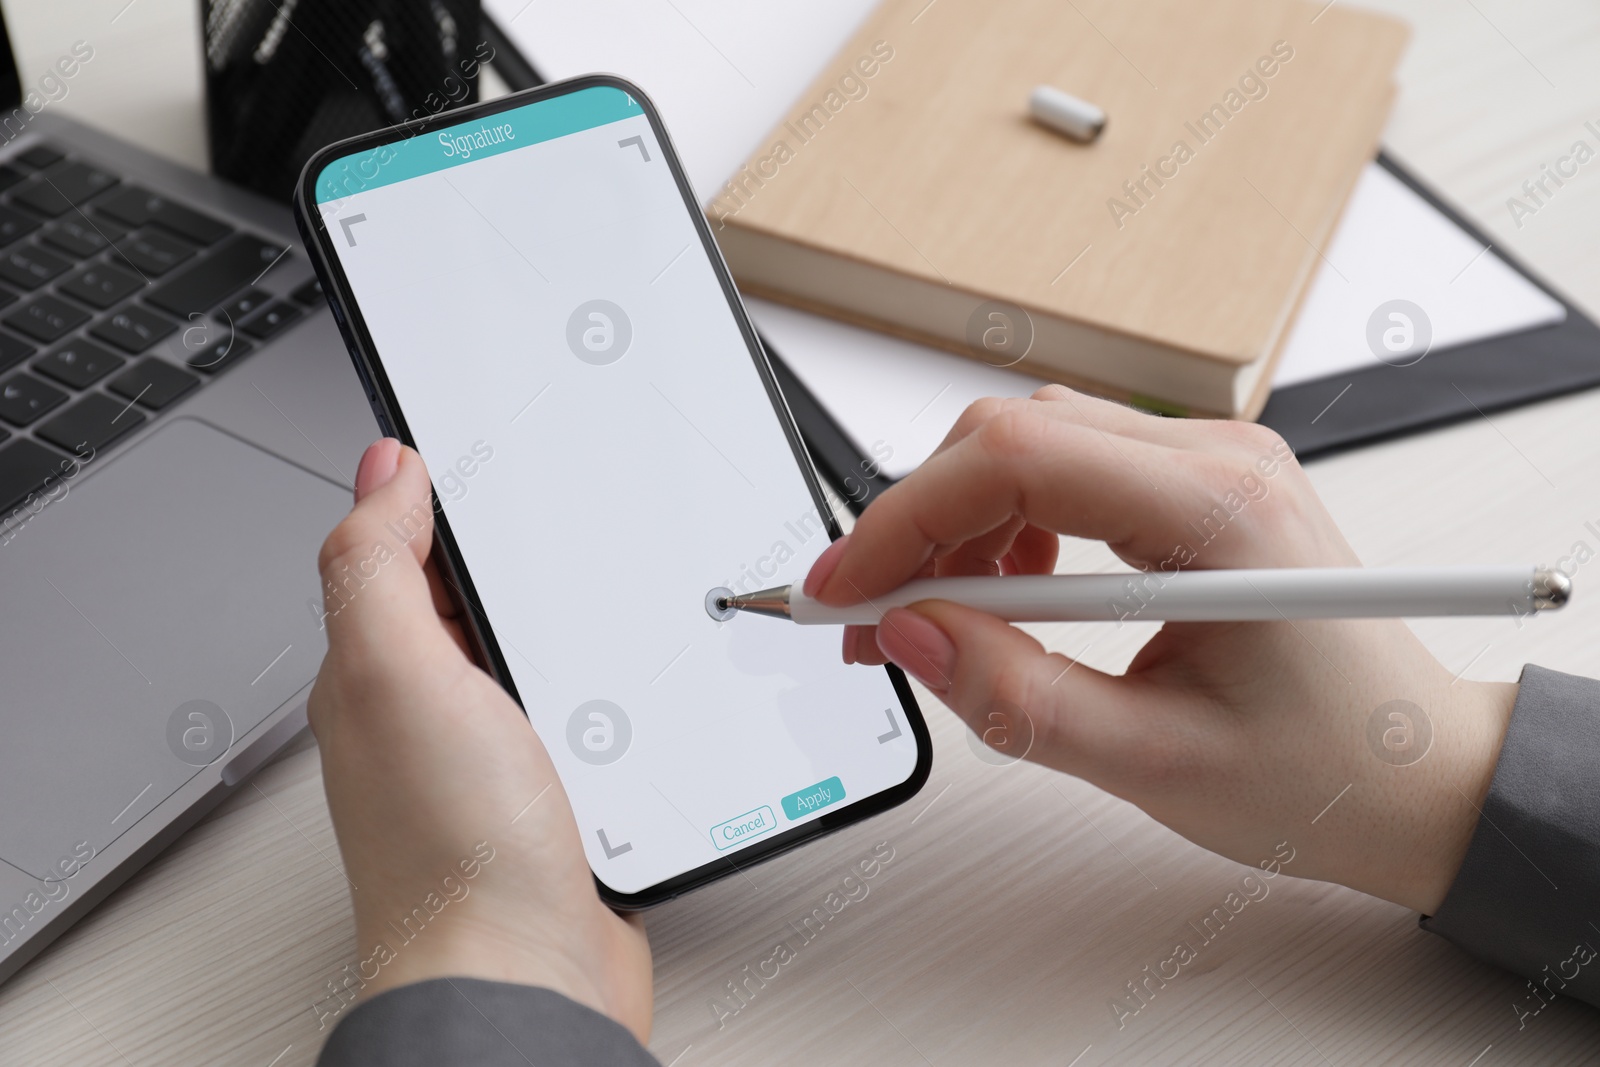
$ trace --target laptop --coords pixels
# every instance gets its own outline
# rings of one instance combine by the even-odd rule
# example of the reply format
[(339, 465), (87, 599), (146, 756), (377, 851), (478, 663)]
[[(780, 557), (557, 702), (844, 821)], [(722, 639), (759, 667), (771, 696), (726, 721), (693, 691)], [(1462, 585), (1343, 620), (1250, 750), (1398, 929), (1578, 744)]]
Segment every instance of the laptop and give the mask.
[(11, 974), (242, 783), (305, 726), (305, 700), (325, 649), (315, 555), (328, 530), (348, 511), (357, 459), (379, 432), (285, 207), (178, 166), (62, 116), (37, 92), (24, 99), (10, 45), (0, 22), (0, 613), (0, 980)]

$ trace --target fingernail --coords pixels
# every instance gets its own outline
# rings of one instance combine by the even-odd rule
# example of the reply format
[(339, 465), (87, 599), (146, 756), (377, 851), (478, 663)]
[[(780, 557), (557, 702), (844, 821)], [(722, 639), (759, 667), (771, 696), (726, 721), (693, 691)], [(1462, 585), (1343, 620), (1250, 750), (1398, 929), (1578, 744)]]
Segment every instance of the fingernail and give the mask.
[(888, 659), (933, 691), (942, 694), (950, 689), (955, 663), (955, 647), (947, 635), (929, 619), (908, 609), (894, 608), (885, 614), (876, 629), (878, 647)]
[(812, 566), (803, 584), (803, 591), (808, 596), (814, 596), (825, 584), (836, 568), (846, 548), (850, 535), (847, 534), (829, 545)]
[(853, 664), (861, 662), (861, 653), (863, 642), (872, 640), (870, 636), (870, 627), (855, 625), (848, 625), (844, 627), (843, 648), (843, 656), (845, 664)]
[(364, 497), (389, 482), (397, 471), (401, 445), (395, 438), (383, 438), (371, 445), (364, 453), (359, 465), (355, 482), (355, 500), (359, 502)]

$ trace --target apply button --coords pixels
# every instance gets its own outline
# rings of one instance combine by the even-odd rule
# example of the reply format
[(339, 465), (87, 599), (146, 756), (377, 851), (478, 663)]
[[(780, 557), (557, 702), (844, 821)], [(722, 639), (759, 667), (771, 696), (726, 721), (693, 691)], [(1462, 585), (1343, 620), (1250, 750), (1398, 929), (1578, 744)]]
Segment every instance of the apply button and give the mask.
[(775, 816), (770, 806), (764, 806), (716, 826), (709, 831), (715, 847), (719, 850), (726, 850), (769, 831), (776, 826)]
[(836, 776), (783, 798), (781, 803), (787, 817), (793, 822), (845, 798), (845, 794), (841, 780)]

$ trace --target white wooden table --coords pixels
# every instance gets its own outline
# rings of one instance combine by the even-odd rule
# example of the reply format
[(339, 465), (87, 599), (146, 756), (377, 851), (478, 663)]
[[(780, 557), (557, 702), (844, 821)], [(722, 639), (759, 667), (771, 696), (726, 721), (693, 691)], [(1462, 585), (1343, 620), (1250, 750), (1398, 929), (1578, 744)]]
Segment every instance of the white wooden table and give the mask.
[[(1192, 846), (1130, 806), (1079, 782), (1027, 765), (1000, 767), (975, 757), (960, 723), (923, 693), (937, 754), (929, 787), (906, 806), (750, 873), (671, 903), (648, 916), (656, 958), (657, 1008), (653, 1049), (665, 1063), (1106, 1064), (1565, 1064), (1600, 1060), (1600, 1012), (1560, 1000), (1519, 1030), (1513, 1009), (1524, 984), (1417, 930), (1413, 913), (1330, 885), (1279, 879), (1120, 1031), (1110, 1003), (1143, 968), (1165, 959), (1179, 930), (1220, 902), (1244, 869)], [(313, 745), (305, 738), (0, 990), (0, 1064), (310, 1064), (322, 1042), (312, 1004), (356, 949)], [(1517, 228), (1505, 201), (1580, 138), (1600, 146), (1583, 121), (1600, 118), (1600, 12), (1580, 0), (1385, 0), (1417, 28), (1386, 144), (1496, 236), (1593, 313), (1600, 310), (1600, 161), (1590, 163)], [(1313, 479), (1368, 564), (1556, 560), (1600, 523), (1600, 392), (1567, 398), (1313, 464)], [(195, 0), (9, 0), (5, 9), (26, 80), (80, 38), (98, 52), (60, 108), (195, 165), (204, 165)], [(1600, 599), (1581, 594), (1600, 574), (1596, 561), (1571, 609), (1518, 631), (1508, 620), (1429, 621), (1416, 628), (1444, 664), (1472, 678), (1512, 680), (1525, 662), (1600, 675)], [(893, 848), (893, 861), (764, 987), (735, 1002), (726, 989), (880, 841)], [(1096, 644), (1086, 660), (1099, 668), (1120, 669), (1143, 635), (1130, 630)], [(1108, 562), (1103, 547), (1069, 543), (1062, 569), (1090, 569)], [(1077, 654), (1089, 631), (1062, 625), (1040, 631), (1053, 646)]]

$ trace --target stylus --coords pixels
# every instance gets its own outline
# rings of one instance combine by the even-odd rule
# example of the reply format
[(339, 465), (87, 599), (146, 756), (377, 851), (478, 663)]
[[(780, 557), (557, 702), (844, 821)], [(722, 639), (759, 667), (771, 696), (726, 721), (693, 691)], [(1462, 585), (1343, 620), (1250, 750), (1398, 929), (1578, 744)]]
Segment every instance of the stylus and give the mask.
[(834, 608), (807, 597), (798, 584), (742, 594), (716, 589), (706, 607), (725, 618), (739, 611), (785, 618), (800, 624), (877, 624), (888, 609), (933, 599), (956, 602), (1013, 622), (1058, 621), (1234, 621), (1331, 618), (1521, 615), (1560, 608), (1570, 599), (1571, 580), (1558, 569), (1523, 566), (1442, 566), (1375, 568), (1300, 568), (1023, 576), (933, 578), (913, 580), (888, 593), (856, 605)]

